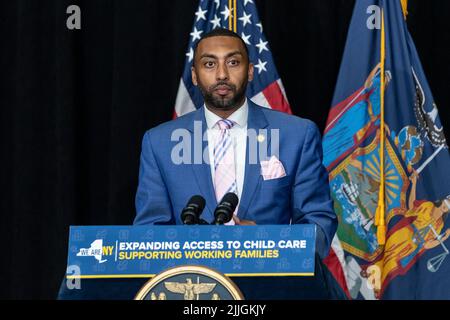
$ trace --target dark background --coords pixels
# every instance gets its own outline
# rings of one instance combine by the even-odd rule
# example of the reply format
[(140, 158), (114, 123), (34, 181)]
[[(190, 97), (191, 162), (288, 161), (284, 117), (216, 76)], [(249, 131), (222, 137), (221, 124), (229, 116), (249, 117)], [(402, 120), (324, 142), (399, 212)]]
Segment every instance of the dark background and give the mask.
[[(88, 0), (84, 1), (50, 0), (1, 0), (0, 6), (0, 213), (1, 258), (0, 263), (0, 298), (17, 299), (54, 299), (65, 271), (68, 231), (69, 225), (90, 225), (131, 224), (134, 216), (134, 197), (137, 181), (141, 138), (147, 129), (171, 118), (198, 0)], [(323, 129), (331, 101), (354, 2), (350, 0), (255, 0), (280, 75), (284, 83), (294, 114), (312, 119)], [(450, 46), (450, 0), (410, 0), (408, 22), (436, 101), (448, 137), (450, 126)], [(67, 30), (66, 25), (66, 7), (74, 3), (81, 7), (81, 30)]]

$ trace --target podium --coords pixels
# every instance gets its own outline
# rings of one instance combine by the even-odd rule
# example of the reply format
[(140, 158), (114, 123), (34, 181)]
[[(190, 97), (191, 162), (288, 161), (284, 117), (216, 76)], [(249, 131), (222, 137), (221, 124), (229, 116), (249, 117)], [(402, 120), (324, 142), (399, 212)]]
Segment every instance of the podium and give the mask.
[[(336, 281), (316, 254), (315, 269), (315, 275), (310, 277), (230, 277), (233, 282), (237, 285), (243, 294), (246, 300), (343, 300), (347, 299), (345, 294)], [(81, 289), (68, 289), (65, 277), (61, 284), (57, 297), (60, 300), (132, 300), (141, 287), (149, 280), (147, 279), (83, 279), (81, 283)]]
[[(61, 300), (129, 300), (134, 299), (141, 288), (149, 281), (150, 277), (132, 277), (129, 273), (136, 273), (130, 264), (126, 275), (103, 275), (109, 273), (116, 273), (105, 267), (99, 269), (100, 264), (110, 259), (112, 265), (114, 257), (117, 261), (119, 256), (116, 248), (114, 255), (111, 248), (111, 256), (102, 256), (101, 252), (108, 252), (108, 246), (101, 246), (109, 241), (119, 249), (132, 248), (132, 243), (137, 251), (138, 243), (142, 250), (142, 243), (149, 244), (148, 238), (142, 242), (143, 236), (133, 235), (134, 229), (125, 229), (125, 227), (117, 227), (111, 231), (106, 227), (84, 227), (89, 228), (86, 233), (77, 234), (78, 229), (72, 229), (69, 241), (69, 254), (68, 265), (82, 261), (81, 267), (88, 273), (94, 273), (90, 270), (96, 270), (97, 275), (81, 275), (79, 288), (71, 288), (67, 284), (72, 280), (63, 278), (57, 298)], [(220, 272), (227, 273), (229, 278), (239, 289), (245, 300), (311, 300), (347, 299), (345, 294), (318, 255), (314, 253), (314, 245), (310, 244), (303, 249), (280, 249), (278, 258), (289, 259), (293, 268), (298, 268), (295, 254), (302, 258), (305, 254), (302, 250), (314, 257), (313, 272), (305, 276), (293, 276), (288, 273), (279, 273), (275, 272), (271, 275), (266, 275), (267, 270), (273, 269), (278, 260), (273, 258), (265, 264), (268, 269), (262, 273), (248, 274), (244, 273), (234, 276), (231, 267), (227, 266), (225, 260), (221, 268), (215, 268)], [(315, 237), (315, 231), (312, 236), (307, 229), (292, 228), (286, 225), (290, 233), (287, 237), (279, 226), (265, 226), (258, 229), (251, 227), (241, 227), (244, 231), (236, 235), (242, 239), (242, 243), (247, 244), (244, 239), (264, 235), (268, 239), (275, 239), (273, 235), (279, 236), (281, 230), (282, 239), (300, 239), (299, 232), (305, 234), (307, 241), (312, 242)], [(157, 226), (164, 229), (157, 229), (152, 235), (151, 240), (162, 240), (162, 234), (167, 235), (174, 241), (184, 241), (194, 234), (196, 243), (205, 238), (205, 234), (210, 234), (209, 230), (202, 227), (197, 231), (189, 226), (177, 227), (168, 231), (164, 230), (168, 227)], [(243, 271), (249, 272), (257, 260), (252, 258), (242, 264)], [(226, 226), (228, 232), (223, 237), (224, 242), (231, 234), (232, 227)], [(176, 264), (179, 266), (193, 262), (181, 260)], [(125, 244), (120, 246), (118, 240), (121, 234)], [(147, 235), (150, 233), (142, 229), (137, 234)], [(198, 265), (210, 263), (209, 259), (202, 262)], [(157, 263), (154, 259), (151, 263), (155, 268)], [(290, 240), (283, 240), (278, 243), (284, 243)], [(176, 233), (180, 234), (178, 238), (174, 237)], [(223, 238), (216, 237), (216, 241)], [(99, 242), (99, 237), (104, 239)], [(290, 251), (295, 251), (292, 256)], [(89, 269), (92, 264), (93, 269)]]

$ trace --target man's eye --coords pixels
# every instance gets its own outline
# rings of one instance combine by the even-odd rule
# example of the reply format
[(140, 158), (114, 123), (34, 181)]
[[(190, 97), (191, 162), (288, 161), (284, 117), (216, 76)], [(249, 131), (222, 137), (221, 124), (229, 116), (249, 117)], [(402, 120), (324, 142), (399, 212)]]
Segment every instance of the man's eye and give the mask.
[(215, 63), (211, 61), (209, 61), (204, 64), (205, 66), (205, 67), (209, 68), (214, 67)]
[(239, 65), (239, 61), (237, 60), (230, 60), (229, 63), (231, 66), (235, 66)]

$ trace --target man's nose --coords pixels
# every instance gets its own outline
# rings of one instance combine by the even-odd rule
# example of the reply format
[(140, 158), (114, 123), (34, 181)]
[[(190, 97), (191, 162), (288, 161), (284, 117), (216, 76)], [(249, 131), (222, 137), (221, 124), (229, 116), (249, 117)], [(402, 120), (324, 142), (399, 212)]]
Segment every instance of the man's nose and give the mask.
[(225, 63), (218, 65), (217, 72), (216, 76), (217, 80), (227, 80), (229, 76), (227, 67)]

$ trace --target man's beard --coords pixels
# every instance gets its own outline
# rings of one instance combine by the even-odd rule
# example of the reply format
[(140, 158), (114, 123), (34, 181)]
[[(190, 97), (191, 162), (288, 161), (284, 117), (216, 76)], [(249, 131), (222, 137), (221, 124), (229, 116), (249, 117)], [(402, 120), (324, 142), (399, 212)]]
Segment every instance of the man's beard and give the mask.
[[(219, 82), (207, 89), (200, 84), (199, 88), (202, 93), (204, 100), (207, 105), (216, 109), (225, 110), (231, 110), (237, 107), (239, 103), (240, 103), (244, 100), (246, 89), (246, 85), (244, 85), (238, 90), (235, 85), (229, 84), (225, 82)], [(224, 86), (224, 85), (228, 86), (230, 90), (234, 95), (230, 98), (223, 97), (219, 96), (214, 96), (213, 94), (215, 90), (218, 86)]]

